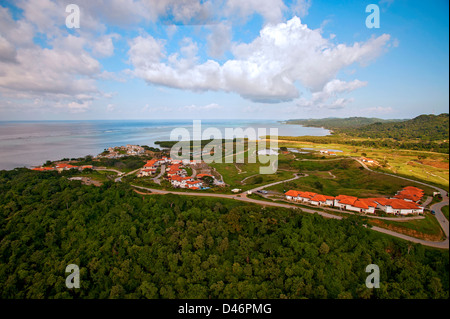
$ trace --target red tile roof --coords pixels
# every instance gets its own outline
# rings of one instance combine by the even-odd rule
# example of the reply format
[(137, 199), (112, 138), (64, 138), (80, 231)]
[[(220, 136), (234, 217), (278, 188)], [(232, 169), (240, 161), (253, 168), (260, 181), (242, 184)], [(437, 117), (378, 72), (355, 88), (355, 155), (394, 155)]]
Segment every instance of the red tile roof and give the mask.
[(317, 194), (311, 198), (311, 201), (324, 202), (326, 202), (326, 200), (330, 200), (335, 198), (334, 197), (325, 195)]
[(375, 198), (374, 201), (384, 206), (390, 206), (395, 209), (419, 209), (420, 207), (416, 203), (410, 202), (400, 199), (394, 198), (390, 199), (384, 198)]
[(317, 193), (311, 192), (300, 192), (299, 197), (311, 199), (315, 196), (317, 195)]
[(157, 161), (158, 160), (153, 159), (148, 161), (147, 162), (144, 166), (145, 167), (153, 167)]
[(290, 190), (286, 192), (285, 195), (288, 196), (296, 197), (298, 196), (300, 192), (295, 190)]
[(358, 198), (353, 196), (341, 195), (339, 195), (334, 198), (341, 204), (353, 205)]

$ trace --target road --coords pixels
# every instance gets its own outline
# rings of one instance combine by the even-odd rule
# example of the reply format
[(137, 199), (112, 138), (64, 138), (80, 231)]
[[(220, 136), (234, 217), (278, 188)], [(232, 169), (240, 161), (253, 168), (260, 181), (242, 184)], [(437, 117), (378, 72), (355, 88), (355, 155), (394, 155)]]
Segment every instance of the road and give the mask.
[(160, 184), (160, 182), (159, 178), (166, 172), (166, 168), (165, 164), (162, 164), (160, 168), (160, 173), (154, 178), (153, 179), (154, 182), (158, 184)]
[(248, 191), (241, 193), (241, 196), (245, 196), (246, 198), (247, 192), (255, 192), (259, 190), (279, 184), (291, 181), (298, 179), (302, 177), (306, 177), (309, 175), (307, 174), (300, 175), (299, 173), (294, 173), (295, 177), (293, 178), (272, 183), (257, 187)]
[[(431, 206), (430, 208), (435, 211), (435, 216), (446, 236), (445, 240), (440, 242), (428, 241), (415, 238), (382, 228), (374, 226), (369, 229), (399, 238), (426, 246), (444, 249), (449, 249), (449, 223), (442, 212), (442, 207), (450, 204), (449, 203), (448, 193), (444, 190), (438, 187), (421, 182), (416, 181), (411, 179), (387, 173), (374, 171), (367, 167), (363, 162), (356, 158), (352, 158), (361, 164), (364, 168), (372, 172), (391, 176), (427, 186), (439, 191), (442, 197), (442, 201)], [(211, 197), (231, 199), (252, 203), (264, 206), (269, 206), (296, 209), (300, 209), (298, 206), (287, 204), (266, 201), (249, 198), (247, 196), (247, 191), (237, 195), (218, 194), (212, 193), (188, 192), (181, 192), (160, 190), (133, 185), (130, 186), (144, 190), (149, 191), (153, 194), (172, 194), (190, 196)], [(308, 213), (316, 213), (326, 218), (329, 218), (341, 220), (343, 217), (326, 213), (324, 212), (302, 207), (301, 210)], [(304, 176), (295, 173), (295, 177), (287, 180), (280, 181), (257, 187), (249, 191), (254, 192), (278, 184), (295, 180)], [(121, 177), (116, 178), (116, 181), (121, 181)], [(130, 175), (138, 170), (125, 174)]]
[(326, 213), (324, 212), (311, 209), (303, 208), (299, 208), (298, 206), (287, 204), (272, 202), (254, 199), (246, 197), (238, 197), (238, 195), (233, 195), (210, 193), (188, 192), (165, 191), (165, 190), (154, 189), (135, 185), (131, 185), (132, 187), (143, 190), (149, 191), (153, 194), (162, 194), (160, 195), (169, 194), (182, 195), (187, 196), (210, 197), (232, 199), (252, 203), (264, 206), (268, 206), (288, 208), (293, 209), (300, 209), (305, 212), (312, 213), (316, 213), (322, 216), (327, 218), (338, 219), (342, 219), (343, 217)]
[(133, 174), (140, 170), (141, 169), (137, 169), (128, 173), (124, 174), (123, 172), (120, 172), (116, 170), (110, 169), (99, 169), (95, 168), (98, 170), (112, 171), (119, 172), (118, 174), (119, 176), (113, 181), (117, 182), (121, 182), (123, 177)]

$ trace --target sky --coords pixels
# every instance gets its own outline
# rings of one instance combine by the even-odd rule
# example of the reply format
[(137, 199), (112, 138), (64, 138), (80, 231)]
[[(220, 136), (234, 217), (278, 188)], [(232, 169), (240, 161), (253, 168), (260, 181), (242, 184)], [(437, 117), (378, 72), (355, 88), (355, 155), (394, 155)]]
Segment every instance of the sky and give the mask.
[[(291, 119), (359, 116), (385, 118), (412, 118), (421, 114), (449, 113), (449, 4), (447, 0), (422, 1), (400, 0), (361, 1), (289, 0), (59, 0), (0, 0), (0, 121), (35, 120), (170, 119)], [(379, 7), (379, 28), (367, 28), (366, 19), (374, 12), (365, 10), (370, 3)], [(79, 28), (72, 28), (66, 22), (76, 22), (75, 11), (66, 10), (71, 3), (79, 7)]]

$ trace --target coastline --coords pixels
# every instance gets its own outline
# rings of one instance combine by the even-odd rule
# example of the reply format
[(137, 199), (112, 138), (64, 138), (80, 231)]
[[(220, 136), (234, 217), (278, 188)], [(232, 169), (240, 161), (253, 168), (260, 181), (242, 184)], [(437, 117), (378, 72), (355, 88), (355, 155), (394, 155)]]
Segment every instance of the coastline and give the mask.
[[(173, 129), (179, 127), (192, 130), (192, 120), (90, 120), (86, 121), (74, 120), (70, 121), (0, 121), (0, 170), (8, 170), (20, 167), (32, 167), (41, 165), (48, 160), (54, 161), (66, 158), (78, 158), (90, 155), (95, 156), (101, 153), (105, 148), (130, 144), (137, 145), (144, 145), (161, 148), (153, 142), (170, 140), (170, 134)], [(321, 128), (313, 128), (283, 124), (276, 120), (218, 120), (202, 120), (202, 130), (211, 127), (216, 127), (223, 131), (227, 127), (234, 128), (241, 127), (266, 128), (277, 127), (280, 136), (286, 135), (293, 136), (326, 136), (329, 131)]]

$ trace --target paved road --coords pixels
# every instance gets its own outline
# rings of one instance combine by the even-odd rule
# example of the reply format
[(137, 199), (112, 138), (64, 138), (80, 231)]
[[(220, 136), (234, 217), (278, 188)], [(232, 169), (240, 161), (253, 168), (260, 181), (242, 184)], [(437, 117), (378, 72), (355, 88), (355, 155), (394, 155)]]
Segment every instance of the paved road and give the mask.
[(165, 164), (162, 164), (160, 168), (160, 172), (159, 175), (154, 178), (153, 179), (154, 182), (158, 184), (160, 184), (160, 182), (159, 178), (165, 173), (166, 169), (166, 168)]
[[(298, 179), (302, 177), (307, 177), (308, 175), (309, 174), (304, 174), (300, 175), (299, 173), (295, 173), (293, 178), (276, 182), (275, 182), (261, 186), (255, 188), (250, 190), (249, 191), (253, 193), (259, 190), (279, 184), (286, 182), (292, 181)], [(241, 193), (241, 196), (245, 196), (246, 197), (248, 191)]]
[(422, 207), (426, 208), (431, 202), (433, 199), (433, 197), (432, 196), (428, 196), (426, 200), (423, 202)]
[(154, 194), (171, 194), (189, 196), (212, 197), (217, 197), (221, 198), (232, 199), (246, 202), (253, 203), (264, 206), (268, 206), (288, 208), (293, 209), (300, 209), (305, 212), (312, 213), (316, 213), (324, 217), (329, 218), (341, 220), (343, 217), (330, 214), (324, 212), (306, 208), (301, 208), (297, 206), (293, 205), (259, 200), (254, 199), (246, 197), (239, 197), (236, 195), (219, 194), (211, 193), (187, 192), (183, 192), (169, 191), (162, 190), (149, 188), (135, 185), (130, 186), (143, 190), (149, 191)]

